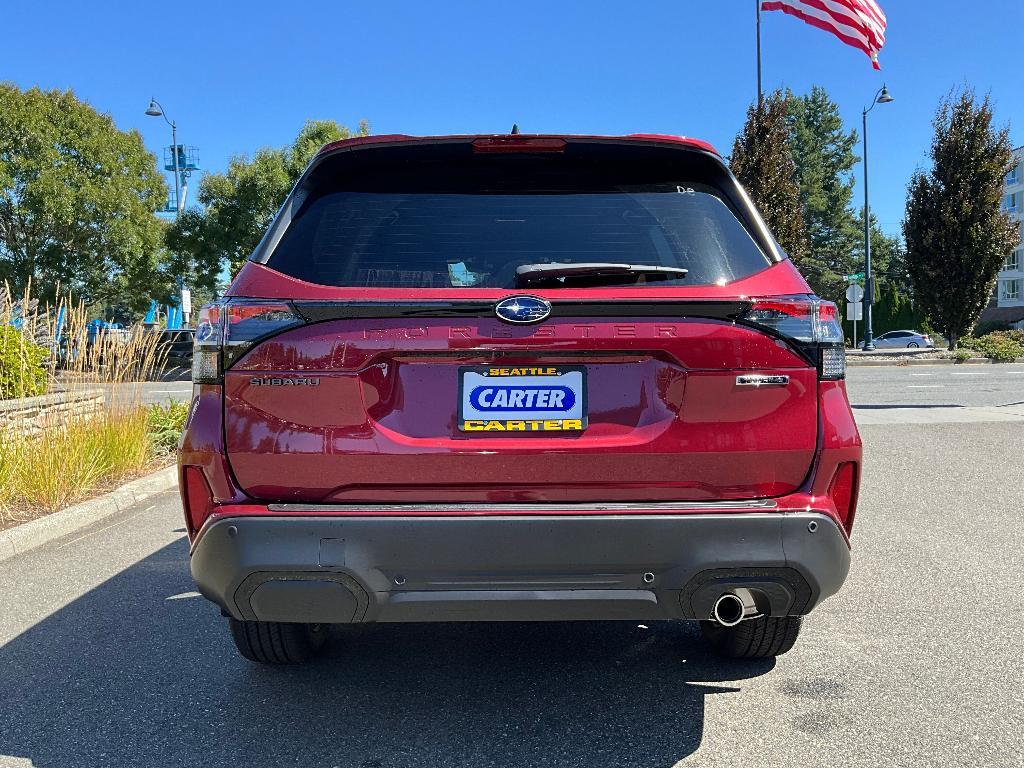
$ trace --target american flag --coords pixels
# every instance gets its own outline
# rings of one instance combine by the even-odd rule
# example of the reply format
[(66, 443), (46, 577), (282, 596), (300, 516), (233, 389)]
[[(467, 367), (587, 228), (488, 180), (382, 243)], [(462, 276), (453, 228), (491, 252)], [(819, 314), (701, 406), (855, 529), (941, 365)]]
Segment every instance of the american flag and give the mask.
[(877, 57), (885, 42), (886, 18), (879, 5), (873, 0), (766, 0), (760, 4), (763, 11), (780, 11), (798, 18), (811, 25), (832, 33), (845, 43), (861, 50), (869, 56), (875, 69), (880, 69)]

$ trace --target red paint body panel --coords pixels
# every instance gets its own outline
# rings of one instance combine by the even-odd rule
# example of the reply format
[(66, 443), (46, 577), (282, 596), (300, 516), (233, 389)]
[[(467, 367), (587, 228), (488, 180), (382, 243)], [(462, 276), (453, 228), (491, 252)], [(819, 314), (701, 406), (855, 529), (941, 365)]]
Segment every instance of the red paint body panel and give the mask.
[(178, 453), (179, 475), (179, 484), (184, 496), (184, 482), (181, 478), (181, 469), (186, 466), (195, 466), (202, 469), (216, 504), (238, 504), (249, 499), (237, 486), (230, 472), (224, 447), (223, 402), (223, 387), (215, 385), (195, 385), (189, 414)]
[[(336, 320), (289, 330), (259, 345), (225, 374), (226, 448), (237, 480), (253, 497), (276, 501), (556, 501), (709, 500), (770, 497), (793, 492), (802, 484), (813, 462), (817, 435), (817, 372), (782, 343), (749, 328), (714, 320), (576, 318), (552, 320), (538, 326), (517, 327), (490, 320)], [(590, 427), (579, 436), (467, 436), (455, 427), (459, 366), (488, 364), (581, 364), (587, 367)], [(784, 373), (791, 377), (787, 387), (757, 389), (736, 386), (737, 372)], [(318, 376), (318, 387), (251, 386), (252, 377)]]
[[(822, 511), (844, 526), (828, 492), (839, 465), (861, 461), (861, 445), (842, 381), (819, 381), (817, 369), (785, 342), (749, 327), (722, 320), (672, 316), (672, 301), (749, 299), (810, 294), (810, 287), (788, 259), (726, 285), (535, 289), (528, 293), (559, 302), (665, 302), (665, 317), (555, 317), (533, 326), (511, 326), (492, 318), (333, 320), (296, 327), (260, 342), (225, 372), (222, 385), (196, 385), (178, 464), (199, 467), (214, 497), (212, 520), (230, 516), (288, 514), (268, 509), (273, 502), (402, 503), (412, 507), (373, 513), (411, 515), (417, 503), (558, 503), (639, 502), (628, 514), (665, 513), (661, 508), (643, 509), (643, 502), (775, 499), (777, 512)], [(458, 367), (497, 363), (582, 365), (587, 369), (589, 427), (573, 437), (467, 435), (456, 428)], [(509, 290), (332, 287), (301, 281), (254, 262), (247, 262), (228, 289), (226, 297), (324, 302), (498, 301), (511, 295)], [(500, 137), (417, 137), (393, 135), (354, 138), (325, 146), (320, 155), (362, 148)], [(612, 137), (611, 142), (657, 144), (714, 153), (710, 144), (677, 136)], [(747, 373), (787, 375), (786, 386), (740, 387), (736, 378)], [(318, 378), (319, 386), (254, 386), (252, 378)], [(587, 514), (585, 509), (518, 511), (514, 514)], [(450, 514), (504, 514), (499, 508), (473, 512), (454, 510)], [(345, 515), (344, 511), (305, 512), (300, 514)], [(523, 141), (540, 138), (598, 138), (523, 136)]]
[(326, 144), (319, 150), (318, 155), (376, 145), (408, 144), (497, 139), (507, 142), (519, 141), (526, 142), (537, 139), (569, 140), (592, 139), (626, 143), (637, 142), (667, 144), (719, 154), (712, 144), (703, 140), (686, 137), (662, 134), (634, 134), (623, 136), (566, 135), (536, 134), (503, 134), (428, 136), (415, 136), (404, 134), (384, 134), (349, 138)]

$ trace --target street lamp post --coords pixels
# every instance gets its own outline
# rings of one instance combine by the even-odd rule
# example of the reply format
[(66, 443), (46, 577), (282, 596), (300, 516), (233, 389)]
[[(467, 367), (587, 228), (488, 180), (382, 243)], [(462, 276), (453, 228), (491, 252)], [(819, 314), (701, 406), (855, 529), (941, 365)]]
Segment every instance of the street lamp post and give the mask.
[[(176, 123), (167, 117), (161, 105), (153, 97), (145, 112), (146, 116), (163, 117), (172, 129), (172, 150), (175, 193), (175, 219), (180, 218), (182, 208), (181, 204), (180, 185), (181, 181), (179, 163), (179, 154), (176, 133)], [(177, 281), (179, 293), (183, 295), (184, 281), (179, 274)], [(187, 328), (187, 316), (185, 325)]]
[(163, 117), (167, 123), (171, 126), (172, 132), (172, 149), (174, 174), (175, 192), (175, 218), (180, 217), (181, 210), (180, 189), (179, 157), (178, 148), (176, 137), (176, 123), (168, 119), (161, 105), (153, 97), (145, 112), (146, 116)]
[(867, 115), (876, 104), (891, 103), (894, 99), (889, 93), (884, 84), (875, 96), (870, 107), (865, 107), (862, 114), (863, 130), (864, 199), (864, 255), (865, 289), (863, 300), (864, 330), (864, 351), (875, 350), (873, 338), (872, 315), (872, 307), (874, 299), (874, 281), (872, 273), (870, 242), (870, 216), (868, 182), (868, 156)]

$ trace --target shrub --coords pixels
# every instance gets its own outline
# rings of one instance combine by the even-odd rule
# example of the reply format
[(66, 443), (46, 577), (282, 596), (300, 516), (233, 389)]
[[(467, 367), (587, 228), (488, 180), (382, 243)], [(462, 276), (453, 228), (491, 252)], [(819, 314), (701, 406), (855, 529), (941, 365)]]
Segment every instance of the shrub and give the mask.
[(47, 373), (46, 362), (49, 352), (47, 348), (34, 343), (18, 329), (8, 325), (0, 325), (0, 399), (34, 396), (44, 394), (47, 388)]
[(961, 347), (951, 353), (950, 354), (951, 358), (960, 363), (965, 362), (978, 354), (972, 350)]
[(155, 451), (159, 453), (169, 453), (175, 450), (180, 437), (183, 431), (189, 410), (189, 404), (185, 402), (170, 402), (166, 405), (153, 405), (148, 411), (148, 427), (151, 443)]
[(968, 339), (965, 343), (970, 347), (976, 350), (981, 354), (997, 362), (1011, 362), (1020, 357), (1024, 357), (1024, 331), (1018, 330), (996, 331), (980, 337)]

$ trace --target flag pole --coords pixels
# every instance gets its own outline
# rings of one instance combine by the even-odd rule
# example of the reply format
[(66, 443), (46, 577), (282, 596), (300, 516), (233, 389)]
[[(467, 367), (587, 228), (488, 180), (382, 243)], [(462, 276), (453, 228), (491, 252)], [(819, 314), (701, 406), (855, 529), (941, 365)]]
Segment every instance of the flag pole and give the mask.
[(761, 0), (755, 0), (756, 8), (756, 46), (757, 68), (757, 97), (758, 109), (760, 110), (763, 101), (762, 80), (761, 49)]

